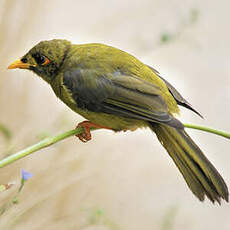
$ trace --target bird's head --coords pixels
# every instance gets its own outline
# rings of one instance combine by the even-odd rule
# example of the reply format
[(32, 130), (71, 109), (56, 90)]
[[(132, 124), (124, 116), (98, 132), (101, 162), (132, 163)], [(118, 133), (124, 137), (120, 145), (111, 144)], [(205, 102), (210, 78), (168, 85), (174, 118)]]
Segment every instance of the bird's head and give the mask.
[(71, 44), (69, 41), (65, 40), (58, 39), (54, 39), (54, 40), (47, 41), (43, 41), (39, 43), (35, 46), (26, 54), (21, 58), (12, 63), (8, 68), (9, 69), (16, 69), (14, 68), (26, 69), (31, 70), (48, 82), (52, 81), (52, 80), (58, 72), (62, 65), (68, 53)]

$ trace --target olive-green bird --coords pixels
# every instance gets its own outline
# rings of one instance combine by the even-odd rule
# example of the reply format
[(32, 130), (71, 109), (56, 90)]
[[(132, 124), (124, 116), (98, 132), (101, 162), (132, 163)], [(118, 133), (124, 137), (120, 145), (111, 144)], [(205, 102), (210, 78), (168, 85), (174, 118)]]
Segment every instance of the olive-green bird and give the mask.
[(74, 111), (86, 118), (88, 121), (82, 122), (78, 126), (83, 127), (85, 132), (78, 136), (81, 140), (85, 142), (91, 139), (90, 128), (93, 127), (110, 129), (116, 131), (136, 130), (137, 128), (148, 127), (156, 134), (160, 142), (169, 154), (182, 174), (187, 184), (193, 193), (203, 202), (205, 195), (212, 201), (220, 203), (222, 198), (228, 202), (228, 189), (223, 179), (215, 168), (185, 131), (182, 123), (173, 116), (179, 113), (178, 105), (183, 106), (197, 113), (172, 85), (165, 81), (156, 70), (146, 65), (131, 55), (125, 52), (113, 47), (101, 44), (87, 44), (79, 45), (71, 44), (68, 40), (57, 40), (43, 41), (34, 47), (20, 59), (11, 64), (8, 68), (11, 69), (18, 68), (31, 70), (41, 77), (50, 84), (57, 97), (61, 99), (64, 103)]

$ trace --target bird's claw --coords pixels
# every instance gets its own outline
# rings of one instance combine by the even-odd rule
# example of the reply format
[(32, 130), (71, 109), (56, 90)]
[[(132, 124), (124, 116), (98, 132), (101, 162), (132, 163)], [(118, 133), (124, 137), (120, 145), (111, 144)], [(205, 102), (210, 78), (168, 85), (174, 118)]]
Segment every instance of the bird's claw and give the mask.
[(79, 123), (76, 128), (83, 128), (83, 132), (81, 133), (76, 135), (76, 137), (78, 137), (80, 141), (84, 142), (85, 143), (91, 140), (92, 139), (90, 129), (91, 125), (90, 127), (90, 122), (88, 121), (84, 121), (80, 123)]
[(79, 134), (76, 135), (76, 137), (78, 137), (80, 141), (84, 142), (85, 143), (91, 140), (92, 139), (91, 135), (90, 128), (99, 128), (110, 129), (111, 131), (111, 128), (104, 126), (100, 126), (102, 125), (95, 124), (89, 121), (84, 121), (80, 123), (79, 123), (76, 128), (83, 128), (83, 132)]

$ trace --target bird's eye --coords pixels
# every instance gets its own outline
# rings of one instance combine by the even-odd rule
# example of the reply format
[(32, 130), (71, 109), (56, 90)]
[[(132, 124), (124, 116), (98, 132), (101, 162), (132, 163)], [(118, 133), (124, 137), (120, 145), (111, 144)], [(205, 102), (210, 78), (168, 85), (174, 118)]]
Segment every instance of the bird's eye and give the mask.
[(38, 65), (44, 65), (42, 66), (49, 64), (50, 62), (50, 60), (46, 57), (43, 55), (41, 55), (37, 53), (33, 55), (33, 57)]

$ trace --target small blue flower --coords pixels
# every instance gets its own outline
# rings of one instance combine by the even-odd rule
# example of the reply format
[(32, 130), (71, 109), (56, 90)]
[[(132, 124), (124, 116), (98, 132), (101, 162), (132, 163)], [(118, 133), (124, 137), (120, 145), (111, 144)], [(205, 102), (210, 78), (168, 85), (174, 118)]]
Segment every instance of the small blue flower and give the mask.
[(28, 172), (23, 169), (21, 171), (22, 180), (26, 181), (32, 177), (34, 175), (32, 173)]

